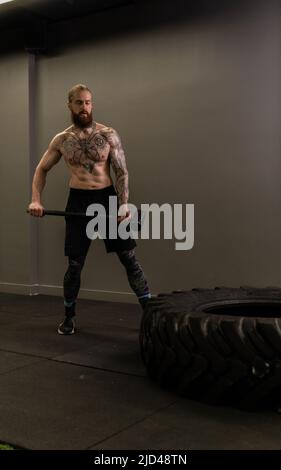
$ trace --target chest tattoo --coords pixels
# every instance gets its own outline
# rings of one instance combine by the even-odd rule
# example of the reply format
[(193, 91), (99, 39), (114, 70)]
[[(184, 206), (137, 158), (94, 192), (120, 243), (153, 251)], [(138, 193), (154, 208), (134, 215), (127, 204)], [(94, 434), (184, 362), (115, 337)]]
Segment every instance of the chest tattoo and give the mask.
[(98, 133), (91, 135), (87, 138), (80, 138), (72, 133), (66, 139), (63, 144), (63, 152), (66, 158), (70, 165), (78, 167), (83, 167), (87, 172), (92, 173), (94, 170), (96, 164), (106, 160), (107, 159), (110, 147), (106, 139), (102, 135)]

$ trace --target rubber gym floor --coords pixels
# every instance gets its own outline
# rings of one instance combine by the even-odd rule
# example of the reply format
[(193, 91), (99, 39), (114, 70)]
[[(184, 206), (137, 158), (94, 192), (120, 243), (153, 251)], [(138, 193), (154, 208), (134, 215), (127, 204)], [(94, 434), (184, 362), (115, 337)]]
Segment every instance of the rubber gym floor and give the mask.
[(280, 428), (280, 415), (276, 412), (245, 412), (235, 409), (210, 406), (183, 398), (162, 389), (148, 379), (139, 353), (138, 334), (142, 313), (139, 305), (135, 304), (80, 300), (77, 311), (77, 334), (70, 336), (57, 335), (57, 326), (63, 316), (62, 301), (59, 297), (0, 294), (0, 416), (0, 441), (9, 442), (24, 448), (48, 450), (54, 449), (79, 450), (87, 449), (118, 450), (220, 449), (247, 449), (252, 450), (281, 449)]

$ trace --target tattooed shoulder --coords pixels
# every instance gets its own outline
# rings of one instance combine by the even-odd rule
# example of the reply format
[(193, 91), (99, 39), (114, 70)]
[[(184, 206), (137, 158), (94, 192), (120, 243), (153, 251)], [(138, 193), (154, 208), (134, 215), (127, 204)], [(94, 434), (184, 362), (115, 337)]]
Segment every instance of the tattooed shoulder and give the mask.
[(100, 130), (100, 134), (102, 134), (107, 140), (109, 144), (113, 147), (119, 146), (120, 144), (120, 138), (116, 130), (111, 127), (105, 126)]

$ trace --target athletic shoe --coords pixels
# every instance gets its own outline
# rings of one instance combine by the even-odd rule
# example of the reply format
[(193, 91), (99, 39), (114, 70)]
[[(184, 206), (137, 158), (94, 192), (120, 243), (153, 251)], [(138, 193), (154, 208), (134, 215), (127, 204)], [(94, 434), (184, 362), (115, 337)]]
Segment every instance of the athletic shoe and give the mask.
[(75, 316), (71, 315), (66, 315), (64, 321), (60, 323), (59, 327), (58, 328), (58, 333), (62, 335), (70, 335), (75, 333)]

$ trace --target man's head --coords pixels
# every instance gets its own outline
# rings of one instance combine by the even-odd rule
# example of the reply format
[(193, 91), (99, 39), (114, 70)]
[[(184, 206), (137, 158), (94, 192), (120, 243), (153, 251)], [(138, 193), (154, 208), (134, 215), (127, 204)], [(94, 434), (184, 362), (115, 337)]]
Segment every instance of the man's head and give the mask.
[(89, 88), (82, 84), (78, 84), (71, 88), (68, 94), (68, 106), (71, 112), (72, 121), (77, 127), (84, 128), (89, 127), (92, 123), (92, 112), (93, 108), (92, 101), (92, 94)]

